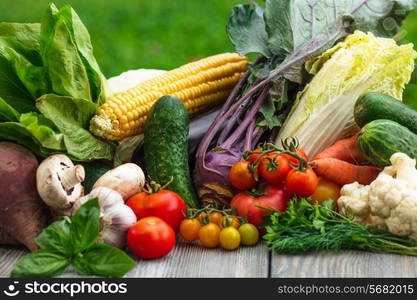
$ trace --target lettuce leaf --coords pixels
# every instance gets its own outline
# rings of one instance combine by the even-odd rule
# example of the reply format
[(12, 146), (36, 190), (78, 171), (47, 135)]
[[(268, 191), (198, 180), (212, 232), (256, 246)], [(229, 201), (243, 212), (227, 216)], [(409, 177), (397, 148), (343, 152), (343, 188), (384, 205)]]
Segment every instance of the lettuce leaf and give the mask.
[(393, 39), (376, 37), (371, 33), (366, 34), (360, 31), (356, 31), (344, 40), (317, 57), (306, 62), (305, 66), (308, 72), (314, 75), (311, 81), (298, 95), (290, 113), (279, 134), (276, 143), (280, 143), (281, 139), (291, 136), (296, 136), (300, 142), (300, 146), (312, 157), (344, 136), (352, 133), (356, 130), (353, 116), (354, 103), (360, 95), (369, 91), (384, 93), (401, 100), (404, 87), (409, 80), (414, 69), (414, 61), (417, 57), (417, 52), (413, 50), (412, 44), (398, 46)]
[(60, 131), (64, 136), (64, 144), (69, 155), (78, 161), (88, 161), (98, 159), (103, 159), (112, 160), (114, 153), (114, 145), (98, 139), (87, 130), (91, 117), (96, 113), (97, 105), (87, 100), (49, 94), (38, 99), (36, 106), (42, 114), (52, 122)]
[(11, 106), (3, 99), (0, 96), (0, 121), (12, 121), (16, 122), (19, 121), (20, 115), (20, 113)]

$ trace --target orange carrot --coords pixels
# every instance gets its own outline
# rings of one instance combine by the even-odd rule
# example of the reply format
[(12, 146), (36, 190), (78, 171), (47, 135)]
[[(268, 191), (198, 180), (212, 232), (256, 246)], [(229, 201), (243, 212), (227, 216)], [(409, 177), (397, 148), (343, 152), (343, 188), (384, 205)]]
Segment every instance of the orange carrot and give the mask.
[(333, 158), (352, 163), (358, 164), (363, 163), (365, 159), (362, 154), (359, 150), (356, 144), (356, 136), (352, 136), (352, 137), (340, 140), (320, 153), (316, 155), (313, 159), (314, 160), (329, 158)]
[(324, 158), (310, 162), (310, 166), (313, 168), (317, 175), (325, 178), (335, 183), (342, 185), (352, 183), (356, 181), (362, 184), (367, 185), (374, 181), (378, 175), (381, 171), (381, 169), (377, 167), (373, 166), (359, 165), (355, 165), (348, 162), (333, 158)]

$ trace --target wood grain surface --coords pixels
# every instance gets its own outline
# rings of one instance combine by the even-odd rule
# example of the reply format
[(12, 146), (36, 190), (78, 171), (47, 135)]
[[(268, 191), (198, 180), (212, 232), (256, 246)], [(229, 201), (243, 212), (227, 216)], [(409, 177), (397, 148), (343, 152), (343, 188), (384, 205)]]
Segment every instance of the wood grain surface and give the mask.
[[(251, 277), (255, 278), (270, 277), (311, 277), (315, 278), (326, 277), (372, 277), (376, 278), (387, 277), (412, 277), (417, 278), (417, 257), (381, 254), (353, 251), (345, 251), (338, 253), (326, 253), (303, 255), (286, 255), (268, 254), (265, 245), (261, 243), (254, 247), (241, 247), (236, 251), (227, 251), (220, 249), (205, 249), (198, 245), (179, 242), (173, 251), (166, 257), (155, 260), (142, 260), (135, 257), (137, 265), (126, 277), (144, 278), (155, 277), (167, 278), (172, 277), (200, 278), (215, 277)], [(14, 264), (26, 251), (19, 247), (0, 247), (0, 277), (8, 277)], [(77, 277), (70, 267), (61, 277)]]
[(417, 257), (383, 254), (354, 251), (344, 251), (339, 253), (326, 253), (303, 255), (279, 255), (273, 254), (271, 258), (271, 277), (311, 277), (315, 278), (324, 277), (370, 277), (374, 278), (391, 277), (417, 277)]

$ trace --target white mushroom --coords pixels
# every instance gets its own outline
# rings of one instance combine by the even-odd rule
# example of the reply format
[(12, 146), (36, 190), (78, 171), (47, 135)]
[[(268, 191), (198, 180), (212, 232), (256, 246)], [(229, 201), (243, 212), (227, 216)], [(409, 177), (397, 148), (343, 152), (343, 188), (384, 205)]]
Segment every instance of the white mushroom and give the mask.
[(83, 196), (84, 192), (84, 188), (81, 184), (84, 180), (85, 176), (85, 172), (82, 165), (74, 165), (68, 157), (64, 155), (59, 154), (57, 155), (53, 155), (45, 159), (40, 165), (37, 170), (36, 179), (37, 177), (37, 189), (40, 196), (45, 203), (54, 211), (62, 215), (67, 215), (69, 214), (73, 204), (76, 200)]
[(143, 172), (141, 168), (137, 165), (133, 163), (127, 163), (119, 166), (107, 172), (100, 177), (94, 185), (93, 189), (100, 187), (106, 187), (116, 191), (121, 194), (122, 197), (125, 201), (130, 197), (137, 193), (141, 192), (143, 187), (145, 183), (145, 177)]

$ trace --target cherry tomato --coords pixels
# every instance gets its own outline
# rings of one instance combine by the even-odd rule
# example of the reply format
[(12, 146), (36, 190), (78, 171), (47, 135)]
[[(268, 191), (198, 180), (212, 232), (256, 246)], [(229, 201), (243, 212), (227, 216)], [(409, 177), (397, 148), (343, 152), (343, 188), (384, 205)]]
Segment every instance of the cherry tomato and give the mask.
[(319, 177), (317, 186), (316, 190), (312, 196), (312, 201), (314, 202), (321, 203), (329, 199), (333, 199), (335, 204), (340, 196), (340, 193), (341, 187), (338, 185), (324, 178), (320, 177)]
[(252, 224), (248, 223), (244, 223), (246, 224), (242, 224), (239, 228), (239, 232), (241, 237), (241, 242), (243, 245), (247, 245), (249, 246), (254, 245), (258, 242), (259, 236), (259, 232), (257, 228)]
[(223, 214), (219, 212), (211, 212), (209, 216), (209, 218), (210, 222), (215, 224), (219, 225), (220, 222), (223, 216)]
[[(289, 161), (292, 165), (297, 166), (299, 166), (299, 160), (293, 156), (292, 156), (288, 154), (283, 154)], [(308, 161), (309, 159), (308, 155), (307, 155), (303, 149), (299, 148), (296, 149), (296, 154), (297, 154), (301, 157), (302, 157)]]
[(204, 247), (209, 248), (213, 248), (217, 247), (219, 243), (219, 239), (220, 229), (218, 225), (213, 223), (209, 223), (209, 224), (202, 226), (199, 232), (198, 236), (201, 243)]
[(162, 257), (168, 254), (174, 247), (176, 238), (174, 230), (163, 220), (157, 217), (145, 217), (129, 228), (127, 235), (127, 242), (130, 249), (139, 257), (145, 259), (152, 259)]
[(245, 190), (250, 189), (255, 186), (256, 182), (254, 177), (250, 170), (249, 171), (250, 162), (246, 161), (242, 161), (234, 164), (231, 169), (229, 175), (229, 179), (232, 185), (236, 188), (241, 190)]
[[(259, 167), (259, 173), (262, 178), (264, 178), (267, 183), (276, 185), (279, 184), (285, 180), (288, 173), (292, 170), (288, 160), (285, 156), (281, 155), (277, 156), (276, 153), (271, 153), (263, 157)], [(277, 165), (275, 169), (269, 169), (272, 167), (267, 165), (271, 163), (271, 159)]]
[(180, 227), (180, 233), (183, 239), (190, 242), (195, 240), (198, 239), (198, 234), (201, 227), (201, 225), (197, 218), (196, 220), (195, 218), (193, 219), (185, 219), (181, 222)]
[(203, 220), (204, 218), (207, 214), (207, 213), (203, 211), (204, 212), (199, 213), (198, 218), (197, 216), (197, 220), (201, 223), (199, 224), (203, 224)]
[[(223, 216), (219, 223), (219, 225), (221, 228), (225, 228), (231, 226), (237, 229), (240, 225), (238, 218), (230, 216)], [(226, 221), (228, 220), (229, 222)], [(227, 225), (228, 224), (230, 225)]]
[(286, 186), (288, 191), (291, 195), (295, 195), (301, 197), (308, 197), (312, 195), (315, 191), (318, 183), (318, 178), (314, 171), (310, 167), (305, 170), (301, 171), (293, 169), (288, 175), (286, 179)]
[(219, 239), (221, 247), (227, 250), (234, 250), (238, 248), (240, 244), (241, 240), (241, 238), (239, 232), (236, 228), (232, 227), (229, 227), (222, 229), (219, 236)]
[(186, 210), (186, 205), (183, 199), (175, 192), (167, 190), (162, 190), (158, 192), (150, 194), (143, 192), (136, 194), (130, 198), (126, 203), (134, 212), (139, 220), (144, 217), (153, 216), (161, 218), (170, 225), (177, 232), (181, 222), (184, 218), (184, 214)]
[(259, 157), (261, 154), (262, 150), (258, 148), (256, 149), (252, 152), (257, 152), (259, 153), (254, 153), (250, 154), (248, 158), (247, 157), (247, 161), (251, 162), (255, 162)]

